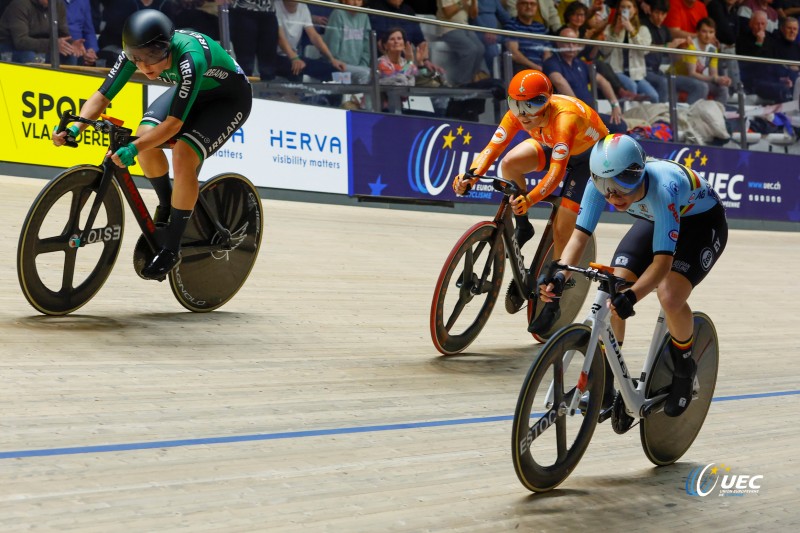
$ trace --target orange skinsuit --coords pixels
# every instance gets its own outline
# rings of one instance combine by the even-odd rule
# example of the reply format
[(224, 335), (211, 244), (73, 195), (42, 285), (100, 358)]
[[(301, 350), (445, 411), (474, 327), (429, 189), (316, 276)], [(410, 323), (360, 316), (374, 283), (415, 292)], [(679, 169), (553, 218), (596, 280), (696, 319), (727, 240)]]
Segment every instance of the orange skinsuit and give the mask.
[[(609, 133), (607, 128), (596, 111), (577, 98), (563, 95), (554, 95), (550, 98), (548, 109), (544, 112), (549, 114), (549, 121), (544, 127), (536, 127), (529, 132), (537, 149), (539, 164), (535, 171), (543, 170), (546, 159), (542, 145), (553, 148), (550, 167), (544, 178), (526, 195), (531, 205), (540, 201), (556, 189), (564, 176), (570, 155), (576, 155), (591, 149), (598, 140), (604, 138)], [(476, 169), (475, 174), (483, 175), (505, 149), (517, 133), (524, 128), (512, 112), (508, 110), (491, 140), (469, 168)], [(579, 206), (565, 198), (561, 205), (577, 212)]]

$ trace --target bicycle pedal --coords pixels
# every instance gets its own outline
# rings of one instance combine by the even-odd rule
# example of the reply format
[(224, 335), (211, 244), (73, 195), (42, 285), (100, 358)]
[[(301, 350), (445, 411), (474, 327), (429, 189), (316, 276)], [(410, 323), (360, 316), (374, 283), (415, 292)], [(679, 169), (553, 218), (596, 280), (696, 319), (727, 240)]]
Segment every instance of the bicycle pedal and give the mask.
[(588, 405), (590, 393), (588, 392), (584, 392), (581, 397), (579, 401), (578, 408), (581, 412), (584, 416), (588, 408)]

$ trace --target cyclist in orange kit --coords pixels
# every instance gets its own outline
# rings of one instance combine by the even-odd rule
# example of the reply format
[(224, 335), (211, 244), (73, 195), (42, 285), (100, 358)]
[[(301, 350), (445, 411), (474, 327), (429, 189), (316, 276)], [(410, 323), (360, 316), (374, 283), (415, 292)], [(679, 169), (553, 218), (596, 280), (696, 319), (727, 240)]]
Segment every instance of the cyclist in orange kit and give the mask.
[[(509, 111), (505, 114), (492, 139), (470, 166), (472, 175), (459, 174), (454, 178), (453, 189), (457, 195), (465, 195), (502, 153), (519, 131), (524, 130), (532, 137), (512, 148), (502, 159), (500, 169), (503, 177), (514, 181), (522, 190), (527, 190), (525, 174), (547, 168), (547, 173), (537, 185), (525, 195), (512, 198), (510, 203), (515, 214), (516, 224), (515, 237), (520, 248), (534, 236), (534, 229), (527, 216), (528, 209), (556, 190), (570, 169), (568, 182), (564, 183), (561, 194), (562, 201), (553, 225), (554, 259), (559, 257), (574, 228), (582, 196), (590, 175), (589, 166), (590, 149), (609, 133), (599, 114), (584, 102), (574, 97), (554, 94), (551, 80), (542, 71), (524, 70), (513, 76), (508, 89)], [(538, 317), (527, 327), (530, 333), (541, 333), (556, 320), (560, 312), (558, 305), (548, 302)], [(512, 299), (511, 306), (518, 309), (525, 303), (516, 296), (518, 291), (510, 288), (506, 297)]]

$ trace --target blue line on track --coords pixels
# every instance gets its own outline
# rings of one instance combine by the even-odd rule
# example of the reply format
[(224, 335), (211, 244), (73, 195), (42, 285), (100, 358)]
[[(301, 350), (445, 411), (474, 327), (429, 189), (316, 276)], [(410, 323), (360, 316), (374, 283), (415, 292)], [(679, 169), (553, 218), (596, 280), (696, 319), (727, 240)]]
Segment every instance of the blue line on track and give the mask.
[[(397, 430), (462, 425), (508, 421), (513, 419), (512, 415), (420, 422), (416, 422), (369, 426), (344, 427), (340, 428), (259, 434), (147, 442), (61, 448), (27, 450), (0, 452), (0, 459), (15, 459), (29, 457), (58, 456), (64, 455), (98, 453), (192, 446), (285, 439)], [(799, 390), (714, 397), (713, 402), (756, 399), (784, 396), (800, 395)]]

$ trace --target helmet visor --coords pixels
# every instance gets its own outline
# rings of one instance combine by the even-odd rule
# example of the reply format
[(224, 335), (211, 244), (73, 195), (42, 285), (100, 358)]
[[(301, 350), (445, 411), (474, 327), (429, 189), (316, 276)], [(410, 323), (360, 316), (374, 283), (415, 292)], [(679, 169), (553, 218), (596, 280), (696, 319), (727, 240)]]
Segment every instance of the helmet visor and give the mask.
[(592, 173), (591, 178), (596, 189), (607, 199), (612, 195), (621, 196), (628, 196), (634, 193), (638, 188), (642, 180), (643, 172), (641, 169), (626, 169), (619, 175), (612, 177), (602, 177)]
[(516, 100), (509, 96), (508, 99), (508, 105), (510, 110), (515, 117), (526, 116), (532, 116), (540, 114), (548, 101), (548, 97), (545, 95), (540, 95), (528, 100)]
[(126, 46), (124, 49), (125, 54), (128, 59), (136, 63), (142, 63), (148, 66), (156, 64), (164, 60), (169, 54), (170, 50), (169, 43), (153, 43), (146, 46), (147, 47), (135, 48)]

